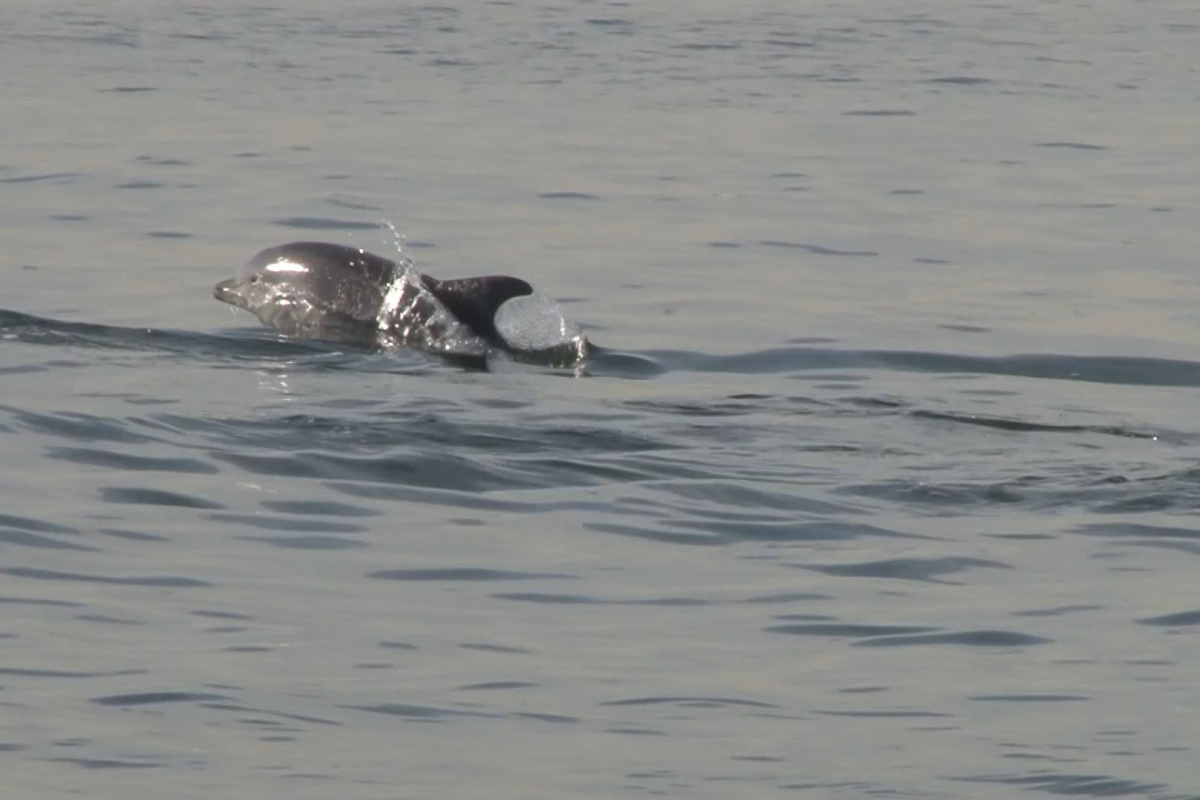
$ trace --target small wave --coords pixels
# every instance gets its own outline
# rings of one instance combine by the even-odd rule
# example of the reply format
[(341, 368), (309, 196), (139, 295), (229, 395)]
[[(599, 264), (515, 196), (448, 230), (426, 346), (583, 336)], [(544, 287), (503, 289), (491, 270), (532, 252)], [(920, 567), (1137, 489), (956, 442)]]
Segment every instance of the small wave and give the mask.
[[(923, 373), (991, 375), (1126, 385), (1174, 387), (1200, 387), (1200, 362), (1149, 357), (1091, 356), (1056, 354), (1023, 354), (1004, 356), (976, 356), (918, 351), (864, 350), (806, 347), (780, 347), (729, 355), (711, 355), (687, 351), (645, 351), (635, 355), (660, 365), (663, 370), (744, 374), (764, 374), (846, 369), (877, 369)], [(593, 374), (597, 374), (608, 355), (603, 352), (596, 355)]]
[[(861, 350), (796, 346), (779, 347), (728, 355), (675, 350), (620, 351), (589, 345), (585, 376), (647, 380), (672, 372), (702, 372), (752, 375), (867, 369), (951, 375), (989, 375), (1121, 385), (1200, 388), (1200, 362), (1152, 357), (1029, 354), (982, 356), (902, 350)], [(202, 333), (153, 328), (136, 328), (52, 319), (0, 308), (0, 339), (47, 346), (160, 351), (233, 360), (346, 355), (347, 345), (283, 337), (268, 331), (244, 329), (221, 333)], [(401, 364), (396, 351), (387, 352), (394, 360), (369, 363), (354, 357), (320, 360), (312, 365), (315, 369), (390, 369)], [(954, 420), (983, 425), (1020, 427), (1029, 423), (960, 416)], [(450, 364), (469, 369), (488, 369), (488, 360), (479, 358), (454, 359), (451, 353)], [(386, 349), (367, 344), (350, 347), (349, 353), (378, 353)], [(1136, 431), (1107, 431), (1137, 437)], [(1037, 430), (1052, 430), (1054, 426), (1033, 425)], [(1063, 432), (1075, 429), (1071, 426), (1058, 426)]]

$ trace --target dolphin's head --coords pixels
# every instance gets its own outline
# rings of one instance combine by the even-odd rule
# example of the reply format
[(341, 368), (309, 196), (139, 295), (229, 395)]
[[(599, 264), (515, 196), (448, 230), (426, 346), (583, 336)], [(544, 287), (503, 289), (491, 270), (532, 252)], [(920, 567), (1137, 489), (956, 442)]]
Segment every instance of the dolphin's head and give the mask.
[(398, 274), (397, 265), (391, 261), (360, 250), (319, 242), (296, 242), (264, 250), (248, 260), (239, 277), (220, 282), (213, 289), (217, 299), (253, 313), (264, 323), (287, 335), (326, 336), (348, 328), (374, 329), (386, 293)]

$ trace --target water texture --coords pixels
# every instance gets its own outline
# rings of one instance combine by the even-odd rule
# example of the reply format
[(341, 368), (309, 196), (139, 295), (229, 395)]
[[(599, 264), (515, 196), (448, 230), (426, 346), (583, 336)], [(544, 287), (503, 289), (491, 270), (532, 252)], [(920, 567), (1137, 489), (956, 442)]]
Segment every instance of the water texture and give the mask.
[[(1190, 4), (727, 3), (332, 3), (184, 5), (123, 0), (58, 7), (20, 3), (0, 19), (0, 202), (5, 290), (0, 306), (0, 761), (6, 797), (202, 798), (813, 797), (1200, 797), (1196, 745), (1200, 530), (1200, 293), (1196, 288), (1195, 56), (1200, 12)], [(555, 299), (601, 349), (581, 371), (495, 361), (469, 368), (418, 352), (382, 352), (281, 337), (211, 299), (211, 288), (264, 246), (320, 238), (394, 255), (393, 224), (418, 268), (440, 276), (513, 273)]]

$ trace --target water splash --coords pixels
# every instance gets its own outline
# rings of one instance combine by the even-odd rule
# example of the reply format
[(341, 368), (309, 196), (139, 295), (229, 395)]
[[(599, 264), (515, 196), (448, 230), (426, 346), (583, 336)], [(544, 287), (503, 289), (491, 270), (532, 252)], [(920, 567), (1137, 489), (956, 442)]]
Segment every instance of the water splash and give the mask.
[(423, 286), (420, 274), (411, 260), (399, 250), (398, 242), (396, 269), (392, 282), (385, 293), (376, 321), (383, 345), (390, 347), (415, 347), (434, 352), (484, 356), (489, 350), (488, 344), (450, 313), (440, 301)]
[(566, 318), (558, 304), (537, 292), (531, 295), (514, 298), (501, 305), (493, 318), (498, 334), (514, 352), (528, 355), (538, 362), (559, 366), (574, 366), (584, 361), (588, 354), (588, 342), (579, 326)]
[[(394, 283), (388, 289), (378, 317), (379, 330), (387, 335), (396, 337), (401, 344), (446, 353), (488, 354), (491, 349), (486, 342), (461, 323), (424, 286), (415, 263), (407, 254), (406, 237), (391, 221), (383, 219), (380, 226), (388, 231), (398, 270)], [(513, 298), (498, 308), (493, 320), (498, 333), (516, 360), (566, 367), (581, 365), (590, 353), (588, 343), (579, 326), (566, 318), (558, 304), (536, 291), (531, 295)]]

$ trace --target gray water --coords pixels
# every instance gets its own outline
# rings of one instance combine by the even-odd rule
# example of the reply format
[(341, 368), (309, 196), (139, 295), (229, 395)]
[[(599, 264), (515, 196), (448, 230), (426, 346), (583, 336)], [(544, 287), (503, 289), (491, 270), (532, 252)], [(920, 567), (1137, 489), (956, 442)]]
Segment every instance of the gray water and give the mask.
[[(7, 7), (0, 23), (0, 309), (0, 766), (4, 798), (486, 798), (1200, 796), (1197, 747), (1200, 509), (1200, 292), (1196, 287), (1200, 15), (1194, 3), (621, 2), (180, 4), (116, 0)], [(534, 282), (606, 349), (583, 377), (552, 369), (467, 370), (415, 353), (375, 353), (280, 338), (210, 297), (258, 249), (293, 239), (325, 239), (394, 255), (391, 223), (420, 269), (439, 277), (506, 272)]]

